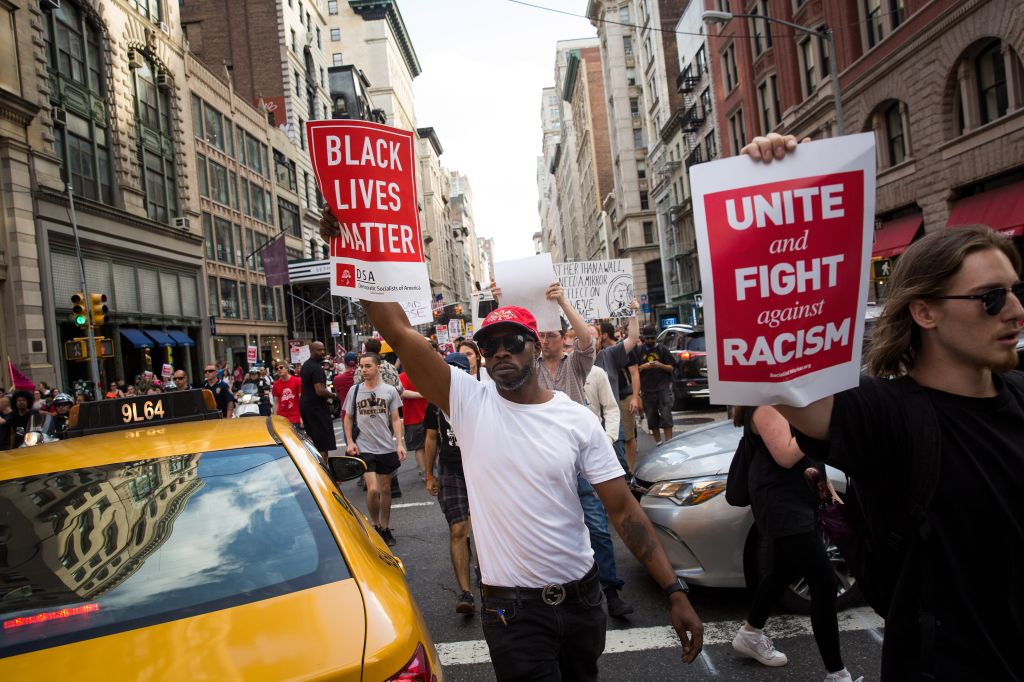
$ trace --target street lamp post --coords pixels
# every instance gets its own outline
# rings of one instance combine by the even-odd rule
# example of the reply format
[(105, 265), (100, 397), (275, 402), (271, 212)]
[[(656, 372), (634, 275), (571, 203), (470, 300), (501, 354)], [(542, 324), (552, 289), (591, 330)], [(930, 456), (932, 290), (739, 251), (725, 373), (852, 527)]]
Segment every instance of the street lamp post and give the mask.
[(833, 87), (833, 96), (836, 113), (836, 127), (838, 135), (842, 135), (844, 130), (844, 123), (837, 67), (837, 56), (835, 48), (834, 34), (831, 28), (825, 26), (820, 30), (764, 15), (743, 14), (709, 10), (702, 13), (702, 21), (707, 24), (719, 23), (724, 24), (735, 18), (744, 18), (759, 19), (783, 25), (828, 41), (829, 53), (830, 75)]

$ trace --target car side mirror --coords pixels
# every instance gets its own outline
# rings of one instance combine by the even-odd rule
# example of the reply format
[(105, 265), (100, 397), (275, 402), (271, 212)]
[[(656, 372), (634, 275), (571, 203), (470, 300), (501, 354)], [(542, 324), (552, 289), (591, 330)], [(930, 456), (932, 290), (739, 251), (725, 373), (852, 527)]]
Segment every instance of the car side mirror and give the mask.
[(342, 482), (356, 479), (362, 476), (366, 470), (366, 464), (362, 459), (346, 456), (330, 457), (329, 462), (330, 471), (336, 480)]

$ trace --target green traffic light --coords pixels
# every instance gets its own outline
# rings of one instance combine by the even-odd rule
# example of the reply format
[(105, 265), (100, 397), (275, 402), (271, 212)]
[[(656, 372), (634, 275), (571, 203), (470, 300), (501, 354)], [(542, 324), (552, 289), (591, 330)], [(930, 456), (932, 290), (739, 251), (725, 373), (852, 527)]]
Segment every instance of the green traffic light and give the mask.
[(86, 317), (83, 315), (77, 315), (74, 319), (76, 325), (77, 325), (81, 326), (86, 324), (87, 322)]

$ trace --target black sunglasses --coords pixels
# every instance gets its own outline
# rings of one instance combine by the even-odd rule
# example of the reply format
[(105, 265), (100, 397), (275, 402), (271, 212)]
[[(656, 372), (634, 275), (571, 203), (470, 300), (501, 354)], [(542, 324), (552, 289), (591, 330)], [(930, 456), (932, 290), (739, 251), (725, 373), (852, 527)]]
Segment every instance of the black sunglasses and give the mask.
[(1012, 292), (1019, 302), (1024, 303), (1024, 282), (1019, 282), (1009, 287), (998, 287), (980, 294), (968, 295), (957, 295), (935, 296), (930, 298), (941, 300), (982, 300), (986, 314), (994, 316), (998, 315), (1005, 305), (1008, 292)]
[(490, 337), (478, 343), (481, 353), (484, 358), (492, 358), (499, 350), (499, 348), (503, 346), (505, 350), (512, 354), (517, 354), (522, 352), (525, 348), (527, 341), (532, 339), (523, 334), (511, 334), (499, 337)]

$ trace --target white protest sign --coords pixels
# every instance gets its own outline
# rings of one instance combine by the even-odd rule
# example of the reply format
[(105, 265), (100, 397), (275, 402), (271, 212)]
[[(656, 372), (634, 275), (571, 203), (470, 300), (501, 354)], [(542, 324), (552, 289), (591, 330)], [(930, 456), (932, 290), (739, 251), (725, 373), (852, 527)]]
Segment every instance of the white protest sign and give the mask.
[(310, 350), (308, 345), (303, 345), (299, 346), (292, 346), (290, 349), (290, 359), (293, 364), (299, 364), (303, 363), (311, 357)]
[(500, 306), (512, 305), (523, 307), (533, 314), (537, 322), (539, 331), (557, 331), (561, 329), (560, 308), (554, 301), (549, 301), (545, 295), (547, 288), (557, 279), (549, 252), (519, 259), (498, 262), (494, 263), (495, 283), (501, 291)]
[(414, 326), (422, 324), (428, 324), (434, 321), (431, 303), (428, 301), (405, 301), (400, 304), (408, 317), (410, 324)]
[(633, 317), (634, 311), (627, 305), (634, 298), (633, 287), (633, 272), (631, 259), (615, 259), (596, 261), (580, 261), (554, 264), (556, 274), (569, 301), (585, 320), (604, 318)]
[(448, 324), (448, 331), (449, 339), (453, 341), (462, 335), (461, 323), (462, 319), (451, 319)]
[(780, 403), (801, 406), (858, 384), (874, 219), (875, 193), (875, 153), (873, 132), (802, 144), (784, 160), (766, 164), (739, 157), (696, 165), (691, 169), (694, 215), (702, 281), (709, 384), (713, 404), (758, 405)]
[(161, 376), (166, 379), (172, 375), (174, 370), (172, 365), (165, 362), (162, 366)]
[(428, 299), (431, 295), (420, 227), (415, 178), (415, 133), (361, 120), (309, 121), (306, 126), (310, 157), (317, 182), (329, 210), (339, 222), (340, 234), (330, 240), (331, 294), (375, 301), (415, 301)]
[(449, 331), (447, 326), (439, 325), (435, 327), (435, 332), (438, 345), (444, 345), (449, 343)]

